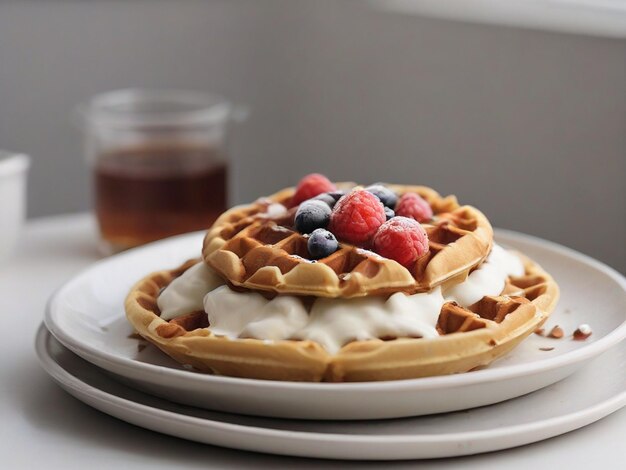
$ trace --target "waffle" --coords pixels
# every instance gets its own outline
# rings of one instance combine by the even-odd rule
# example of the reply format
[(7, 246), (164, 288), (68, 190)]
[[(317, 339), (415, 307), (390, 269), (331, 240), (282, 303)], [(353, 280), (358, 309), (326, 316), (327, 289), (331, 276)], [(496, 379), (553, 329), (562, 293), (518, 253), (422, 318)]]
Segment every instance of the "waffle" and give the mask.
[(461, 280), (488, 255), (492, 245), (493, 231), (486, 217), (472, 206), (460, 206), (454, 196), (444, 198), (432, 189), (421, 186), (386, 185), (398, 194), (415, 191), (430, 203), (435, 217), (431, 222), (422, 224), (429, 237), (429, 252), (418, 260), (414, 268), (409, 270), (395, 261), (381, 257), (370, 251), (345, 243), (333, 254), (314, 263), (308, 258), (307, 237), (290, 229), (296, 208), (292, 208), (285, 215), (273, 219), (264, 215), (270, 203), (288, 204), (294, 191), (291, 187), (249, 205), (239, 206), (224, 213), (207, 233), (203, 247), (204, 261), (235, 286), (286, 294), (349, 298), (370, 295), (383, 295), (400, 291), (408, 293), (424, 292), (446, 282)]
[(130, 292), (125, 303), (127, 317), (138, 333), (183, 365), (189, 365), (200, 371), (230, 376), (272, 380), (350, 382), (405, 379), (464, 372), (487, 365), (510, 350), (545, 322), (557, 302), (559, 291), (552, 277), (533, 261), (520, 255), (524, 262), (525, 274), (519, 277), (509, 277), (500, 296), (486, 296), (466, 309), (450, 301), (441, 308), (437, 326), (440, 336), (433, 338), (388, 338), (347, 343), (337, 354), (331, 355), (317, 343), (309, 340), (286, 340), (271, 342), (255, 339), (230, 339), (213, 335), (205, 312), (193, 312), (168, 322), (161, 319), (157, 298), (162, 289), (198, 260), (188, 262), (178, 269), (154, 273), (139, 281)]

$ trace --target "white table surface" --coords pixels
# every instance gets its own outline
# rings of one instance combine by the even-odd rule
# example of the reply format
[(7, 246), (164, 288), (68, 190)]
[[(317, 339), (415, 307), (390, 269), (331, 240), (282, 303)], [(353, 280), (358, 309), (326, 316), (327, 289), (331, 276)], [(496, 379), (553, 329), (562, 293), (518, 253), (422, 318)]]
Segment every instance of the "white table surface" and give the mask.
[(226, 449), (190, 442), (160, 434), (127, 424), (93, 409), (70, 396), (54, 383), (39, 366), (33, 347), (35, 332), (41, 321), (46, 300), (54, 290), (79, 271), (99, 258), (96, 248), (94, 223), (88, 215), (80, 214), (34, 220), (27, 223), (20, 245), (12, 258), (0, 265), (0, 302), (5, 327), (0, 343), (0, 468), (11, 469), (18, 468), (112, 468), (157, 470), (163, 468), (266, 468), (283, 467), (316, 468), (322, 466), (333, 468), (367, 467), (376, 468), (477, 468), (485, 469), (596, 468), (610, 469), (626, 468), (626, 408), (584, 428), (541, 442), (513, 449), (475, 456), (438, 460), (388, 463), (354, 463), (283, 457)]

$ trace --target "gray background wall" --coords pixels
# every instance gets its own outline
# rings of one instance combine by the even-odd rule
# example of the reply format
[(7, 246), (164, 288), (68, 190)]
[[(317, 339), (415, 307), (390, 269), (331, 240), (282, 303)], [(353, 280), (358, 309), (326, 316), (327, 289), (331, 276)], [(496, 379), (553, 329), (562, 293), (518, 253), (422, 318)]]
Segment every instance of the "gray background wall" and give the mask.
[(29, 190), (31, 216), (86, 210), (90, 207), (90, 175), (81, 158), (81, 133), (71, 122), (70, 110), (78, 103), (99, 92), (132, 86), (185, 88), (216, 91), (252, 108), (251, 119), (233, 133), (232, 202), (241, 202), (293, 183), (300, 175), (316, 169), (340, 180), (422, 182), (482, 208), (496, 226), (527, 232), (572, 246), (626, 272), (626, 41), (592, 37), (442, 21), (383, 12), (362, 1), (249, 0), (177, 1), (106, 0), (94, 1), (0, 1), (0, 146), (29, 153), (34, 159)]

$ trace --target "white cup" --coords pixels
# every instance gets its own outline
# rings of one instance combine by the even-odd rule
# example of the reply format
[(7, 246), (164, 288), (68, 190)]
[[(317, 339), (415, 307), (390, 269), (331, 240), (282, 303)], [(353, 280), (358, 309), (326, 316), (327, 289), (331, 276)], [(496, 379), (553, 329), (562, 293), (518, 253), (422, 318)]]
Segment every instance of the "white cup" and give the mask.
[(27, 171), (30, 165), (30, 158), (26, 155), (0, 150), (0, 263), (9, 257), (15, 247), (25, 218), (26, 208), (26, 181)]

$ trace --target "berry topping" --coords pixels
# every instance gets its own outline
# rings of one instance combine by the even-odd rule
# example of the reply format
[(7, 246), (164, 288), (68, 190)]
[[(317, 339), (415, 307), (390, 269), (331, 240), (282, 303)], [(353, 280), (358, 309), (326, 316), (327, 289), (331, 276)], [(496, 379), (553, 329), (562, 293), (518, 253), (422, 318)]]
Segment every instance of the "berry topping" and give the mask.
[(422, 226), (416, 221), (410, 218), (397, 216), (381, 225), (373, 239), (373, 250), (381, 256), (394, 260), (406, 267), (410, 268), (416, 260), (428, 252), (429, 248), (427, 234)]
[(331, 210), (329, 206), (322, 201), (316, 200), (308, 200), (299, 205), (296, 213), (294, 223), (296, 230), (301, 233), (310, 233), (319, 228), (323, 228), (327, 226), (331, 215)]
[(335, 199), (331, 193), (323, 193), (315, 197), (311, 200), (319, 200), (325, 203), (331, 208), (333, 208), (335, 204), (337, 199)]
[(349, 191), (343, 190), (336, 190), (328, 193), (326, 193), (333, 197), (335, 201), (337, 201)]
[(320, 259), (329, 256), (337, 250), (339, 245), (334, 235), (326, 229), (318, 228), (311, 233), (307, 243), (308, 251), (312, 259)]
[(301, 179), (292, 198), (291, 205), (295, 206), (306, 200), (310, 199), (322, 193), (336, 190), (336, 186), (323, 175), (316, 173), (312, 173)]
[(433, 213), (431, 208), (427, 201), (425, 201), (422, 197), (415, 193), (405, 193), (400, 198), (395, 208), (396, 215), (415, 219), (419, 222), (425, 222), (432, 219)]
[(388, 220), (392, 218), (395, 217), (395, 212), (390, 208), (389, 207), (385, 207), (384, 209), (387, 221)]
[(391, 208), (394, 208), (398, 200), (397, 195), (393, 191), (386, 187), (380, 184), (377, 184), (366, 187), (365, 190), (373, 194), (380, 199), (384, 206)]
[(384, 207), (378, 198), (369, 192), (364, 190), (355, 190), (342, 197), (336, 204), (331, 215), (329, 230), (335, 234), (340, 240), (356, 244), (363, 244), (367, 243), (386, 219)]

